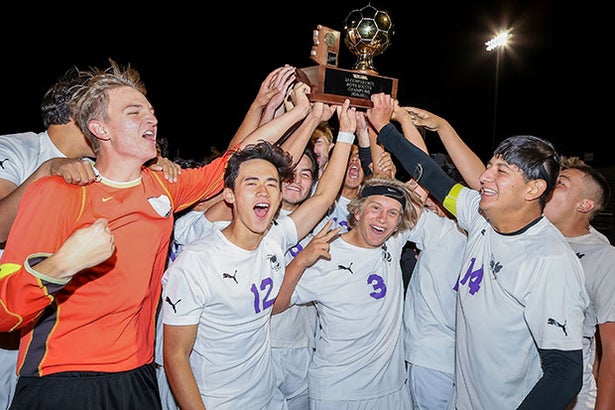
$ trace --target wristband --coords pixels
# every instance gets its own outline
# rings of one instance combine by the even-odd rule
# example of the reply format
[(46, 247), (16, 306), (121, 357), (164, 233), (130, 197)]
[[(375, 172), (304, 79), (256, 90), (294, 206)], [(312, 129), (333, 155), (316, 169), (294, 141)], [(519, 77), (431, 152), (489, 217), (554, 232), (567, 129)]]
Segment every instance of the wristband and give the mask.
[(36, 277), (51, 284), (59, 285), (62, 286), (68, 284), (73, 277), (62, 279), (50, 277), (42, 273), (37, 271), (33, 265), (35, 265), (39, 263), (51, 255), (50, 253), (36, 253), (27, 257), (23, 266), (27, 272)]
[(343, 142), (351, 144), (353, 144), (355, 137), (356, 136), (352, 133), (348, 132), (342, 132), (340, 131), (337, 136), (336, 142)]

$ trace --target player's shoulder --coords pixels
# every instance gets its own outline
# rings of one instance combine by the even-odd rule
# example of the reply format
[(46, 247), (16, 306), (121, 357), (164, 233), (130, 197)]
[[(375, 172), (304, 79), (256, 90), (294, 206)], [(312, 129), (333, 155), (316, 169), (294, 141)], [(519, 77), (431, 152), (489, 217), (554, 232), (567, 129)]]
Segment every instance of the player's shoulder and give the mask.
[(3, 152), (3, 156), (8, 152), (22, 153), (25, 150), (36, 148), (41, 144), (41, 135), (34, 132), (22, 132), (24, 133), (5, 134), (0, 136), (0, 152)]
[(38, 133), (30, 131), (25, 132), (13, 133), (8, 134), (4, 134), (0, 135), (0, 141), (5, 142), (9, 142), (18, 143), (24, 140), (38, 139), (42, 133)]
[(76, 184), (67, 183), (62, 176), (56, 175), (46, 175), (48, 176), (43, 176), (29, 184), (26, 190), (34, 190), (50, 192), (58, 191), (61, 192), (65, 192), (75, 190), (79, 190), (84, 187)]

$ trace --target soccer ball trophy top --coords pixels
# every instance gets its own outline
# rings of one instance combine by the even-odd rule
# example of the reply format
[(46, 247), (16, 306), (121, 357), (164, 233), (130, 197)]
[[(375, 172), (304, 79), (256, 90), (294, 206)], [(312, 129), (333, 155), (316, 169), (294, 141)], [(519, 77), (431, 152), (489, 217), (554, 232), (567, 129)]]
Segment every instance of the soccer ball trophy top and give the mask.
[(353, 70), (370, 74), (378, 74), (373, 64), (373, 57), (381, 54), (388, 48), (391, 43), (391, 38), (394, 34), (394, 27), (387, 11), (378, 10), (370, 4), (368, 5), (360, 9), (353, 10), (349, 13), (344, 22), (344, 29), (345, 35), (344, 42), (351, 53), (357, 56), (357, 60), (353, 68)]

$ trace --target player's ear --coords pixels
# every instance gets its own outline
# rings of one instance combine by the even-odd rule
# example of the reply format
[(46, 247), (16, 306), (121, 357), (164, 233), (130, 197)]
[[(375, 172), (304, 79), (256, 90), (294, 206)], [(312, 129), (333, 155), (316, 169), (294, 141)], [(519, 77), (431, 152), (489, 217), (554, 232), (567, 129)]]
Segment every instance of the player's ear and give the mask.
[(588, 199), (584, 199), (578, 204), (577, 205), (577, 211), (583, 213), (588, 213), (592, 211), (594, 209), (595, 205), (594, 201)]
[(534, 200), (539, 198), (543, 194), (547, 187), (547, 182), (543, 179), (535, 179), (528, 182), (528, 200)]
[(229, 188), (224, 188), (222, 195), (224, 201), (230, 204), (232, 204), (235, 202), (235, 198), (233, 190)]
[(107, 132), (104, 126), (100, 121), (96, 120), (93, 120), (89, 122), (88, 127), (90, 131), (98, 139), (104, 141), (108, 141), (111, 139), (107, 136)]

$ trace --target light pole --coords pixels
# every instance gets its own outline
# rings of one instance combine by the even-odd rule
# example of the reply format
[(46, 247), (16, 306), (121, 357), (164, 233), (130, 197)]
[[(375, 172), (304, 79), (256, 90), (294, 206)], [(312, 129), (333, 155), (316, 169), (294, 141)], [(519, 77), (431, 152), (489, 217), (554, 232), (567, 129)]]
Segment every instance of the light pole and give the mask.
[(496, 140), (497, 107), (498, 99), (499, 71), (499, 67), (501, 48), (507, 45), (510, 35), (510, 31), (513, 29), (509, 29), (499, 33), (494, 37), (485, 43), (487, 52), (496, 50), (495, 86), (494, 97), (493, 117), (492, 140), (492, 150), (494, 150), (496, 146), (495, 142)]

